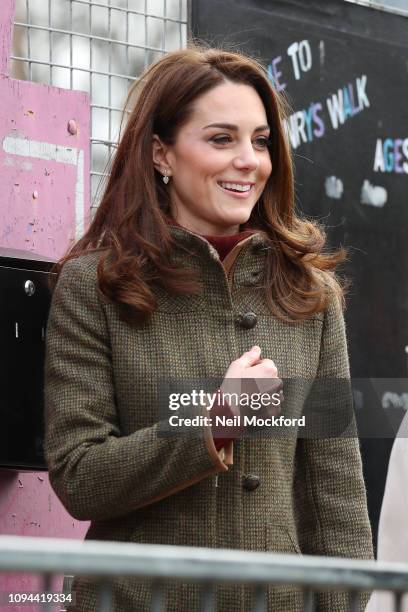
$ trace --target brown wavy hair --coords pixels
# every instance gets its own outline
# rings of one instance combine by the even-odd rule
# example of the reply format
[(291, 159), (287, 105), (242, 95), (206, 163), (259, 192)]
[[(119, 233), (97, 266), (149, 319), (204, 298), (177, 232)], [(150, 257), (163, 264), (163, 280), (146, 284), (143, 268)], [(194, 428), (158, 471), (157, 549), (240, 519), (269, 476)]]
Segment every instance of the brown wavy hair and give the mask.
[(271, 131), (270, 153), (272, 162), (272, 172), (261, 196), (251, 214), (249, 225), (265, 232), (270, 242), (266, 263), (266, 297), (271, 313), (284, 321), (294, 323), (308, 318), (326, 308), (334, 289), (338, 297), (343, 298), (343, 289), (334, 272), (335, 266), (346, 257), (343, 249), (330, 253), (324, 251), (326, 239), (323, 229), (315, 222), (298, 217), (295, 212), (292, 158), (283, 123), (288, 114), (288, 106), (284, 98), (273, 89), (263, 65), (241, 53), (212, 48), (203, 48), (195, 44), (186, 49), (169, 53), (147, 69), (129, 92), (125, 105), (125, 111), (133, 95), (137, 96), (127, 119), (126, 126), (113, 159), (110, 175), (95, 217), (84, 235), (56, 265), (57, 275), (67, 260), (95, 250), (102, 252), (98, 265), (98, 289), (108, 301), (118, 306), (121, 319), (131, 324), (145, 323), (156, 309), (155, 284), (174, 294), (189, 294), (198, 292), (203, 288), (196, 270), (172, 265), (169, 258), (174, 244), (166, 217), (170, 214), (169, 194), (153, 164), (152, 137), (156, 133), (166, 145), (174, 143), (179, 129), (189, 119), (194, 103), (199, 96), (227, 81), (252, 86), (262, 99)]

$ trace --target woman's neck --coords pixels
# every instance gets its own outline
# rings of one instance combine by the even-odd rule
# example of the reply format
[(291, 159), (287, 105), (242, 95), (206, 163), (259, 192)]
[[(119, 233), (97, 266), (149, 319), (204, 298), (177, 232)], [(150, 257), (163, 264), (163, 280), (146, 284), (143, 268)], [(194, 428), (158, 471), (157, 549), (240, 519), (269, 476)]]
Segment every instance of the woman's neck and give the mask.
[[(250, 227), (244, 229), (241, 227), (239, 232), (235, 234), (226, 236), (216, 236), (205, 234), (196, 234), (199, 236), (207, 240), (217, 251), (221, 260), (222, 261), (235, 245), (253, 233), (255, 230)], [(177, 226), (186, 229), (171, 217), (168, 217), (169, 224)]]
[(234, 233), (225, 235), (221, 235), (210, 233), (206, 233), (206, 231), (198, 231), (192, 230), (184, 226), (179, 223), (172, 217), (168, 215), (167, 218), (169, 223), (187, 230), (193, 233), (203, 237), (207, 239), (211, 238), (215, 240), (224, 240), (233, 239), (242, 234), (245, 233), (254, 231), (248, 222), (238, 227), (237, 231)]

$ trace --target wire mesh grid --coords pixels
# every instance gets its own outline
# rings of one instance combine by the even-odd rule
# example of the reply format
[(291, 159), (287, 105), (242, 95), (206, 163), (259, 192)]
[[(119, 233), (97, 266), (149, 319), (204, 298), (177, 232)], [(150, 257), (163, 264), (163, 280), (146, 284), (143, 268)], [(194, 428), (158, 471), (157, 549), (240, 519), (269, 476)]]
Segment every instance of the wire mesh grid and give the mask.
[(123, 107), (129, 88), (145, 68), (169, 51), (185, 47), (187, 43), (187, 0), (16, 0), (16, 4), (11, 61), (11, 77), (23, 80), (27, 80), (64, 88), (86, 91), (90, 94), (91, 106), (91, 190), (92, 198), (91, 213), (96, 209), (102, 186), (107, 177), (109, 160), (118, 140)]

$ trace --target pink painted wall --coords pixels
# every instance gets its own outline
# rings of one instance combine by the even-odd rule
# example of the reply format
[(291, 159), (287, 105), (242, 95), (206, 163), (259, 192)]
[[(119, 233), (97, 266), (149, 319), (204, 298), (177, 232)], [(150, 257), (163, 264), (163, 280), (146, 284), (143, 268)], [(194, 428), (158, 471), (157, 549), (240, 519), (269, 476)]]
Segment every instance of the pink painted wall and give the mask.
[[(61, 256), (72, 241), (81, 234), (89, 221), (90, 200), (89, 185), (90, 158), (89, 153), (90, 105), (87, 93), (60, 89), (33, 83), (14, 80), (8, 74), (15, 0), (0, 0), (0, 246), (33, 251), (55, 259)], [(18, 472), (10, 470), (0, 470), (0, 534), (80, 538), (84, 536), (89, 523), (74, 520), (65, 510), (51, 489), (46, 472)], [(9, 575), (0, 577), (0, 591), (22, 592), (40, 590), (38, 580), (32, 576)], [(7, 612), (29, 612), (38, 608), (29, 606), (13, 606), (7, 608)], [(62, 584), (59, 578), (55, 585), (60, 591)]]

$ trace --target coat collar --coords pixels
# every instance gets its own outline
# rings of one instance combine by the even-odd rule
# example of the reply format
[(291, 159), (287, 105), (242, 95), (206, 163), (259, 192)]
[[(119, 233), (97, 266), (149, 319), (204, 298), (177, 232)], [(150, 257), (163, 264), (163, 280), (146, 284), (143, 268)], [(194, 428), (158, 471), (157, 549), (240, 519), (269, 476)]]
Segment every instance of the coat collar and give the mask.
[(256, 230), (252, 235), (245, 237), (235, 245), (222, 262), (221, 261), (217, 251), (210, 243), (210, 242), (201, 236), (192, 232), (181, 226), (169, 225), (171, 235), (178, 243), (192, 251), (196, 254), (209, 257), (218, 262), (225, 268), (228, 277), (233, 268), (238, 256), (244, 248), (250, 246), (257, 249), (267, 248), (269, 241), (267, 234), (262, 230)]

